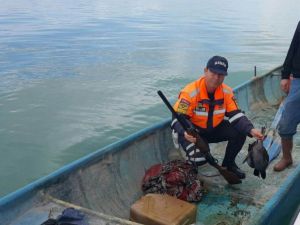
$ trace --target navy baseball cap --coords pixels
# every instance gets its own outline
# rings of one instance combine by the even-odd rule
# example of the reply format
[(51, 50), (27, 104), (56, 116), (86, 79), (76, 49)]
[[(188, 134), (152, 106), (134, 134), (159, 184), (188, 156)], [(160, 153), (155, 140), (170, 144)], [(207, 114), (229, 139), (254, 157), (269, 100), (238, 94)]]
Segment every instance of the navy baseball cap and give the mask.
[(225, 77), (228, 73), (227, 72), (228, 67), (228, 63), (227, 59), (221, 56), (212, 56), (214, 57), (210, 58), (208, 62), (206, 67), (211, 71), (215, 73), (224, 75)]

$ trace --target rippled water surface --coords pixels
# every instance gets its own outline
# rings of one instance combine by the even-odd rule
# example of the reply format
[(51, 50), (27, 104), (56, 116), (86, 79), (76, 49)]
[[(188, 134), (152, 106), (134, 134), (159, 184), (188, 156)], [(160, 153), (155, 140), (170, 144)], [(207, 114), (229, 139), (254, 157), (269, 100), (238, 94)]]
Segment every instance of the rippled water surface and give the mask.
[(172, 101), (176, 98), (178, 91), (187, 83), (197, 78), (202, 72), (209, 57), (216, 54), (228, 57), (230, 73), (225, 82), (234, 86), (252, 77), (255, 64), (260, 73), (282, 64), (295, 28), (299, 20), (300, 2), (295, 0), (251, 0), (245, 1), (231, 0), (225, 1), (209, 0), (182, 1), (174, 0), (132, 1), (99, 0), (60, 1), (56, 0), (32, 1), (18, 0), (0, 1), (0, 157), (0, 196), (15, 190), (34, 180), (59, 168), (67, 163), (161, 120), (170, 116), (155, 92), (160, 88)]

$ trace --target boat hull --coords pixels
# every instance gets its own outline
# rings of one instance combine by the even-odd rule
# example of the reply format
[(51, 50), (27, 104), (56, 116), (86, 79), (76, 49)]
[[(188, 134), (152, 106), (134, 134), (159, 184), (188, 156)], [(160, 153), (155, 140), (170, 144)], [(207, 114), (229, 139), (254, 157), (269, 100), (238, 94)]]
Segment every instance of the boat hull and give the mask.
[[(145, 171), (154, 164), (164, 162), (181, 157), (180, 152), (174, 148), (170, 130), (169, 119), (138, 132), (118, 142), (112, 144), (67, 165), (51, 174), (36, 181), (17, 191), (6, 196), (0, 200), (0, 221), (6, 224), (40, 224), (47, 219), (50, 210), (53, 218), (66, 207), (78, 208), (87, 214), (92, 224), (105, 224), (109, 222), (113, 224), (134, 224), (128, 220), (130, 206), (142, 196), (140, 184)], [(205, 185), (209, 192), (197, 206), (197, 220), (199, 224), (281, 224), (282, 219), (291, 217), (291, 208), (297, 207), (300, 201), (298, 191), (300, 186), (299, 169), (296, 163), (292, 169), (279, 174), (274, 173), (270, 165), (267, 172), (267, 179), (263, 180), (252, 175), (253, 170), (241, 162), (248, 152), (245, 147), (237, 158), (237, 162), (247, 173), (247, 178), (240, 185), (228, 185), (215, 169), (207, 165), (199, 168), (200, 177), (204, 180)], [(235, 94), (240, 106), (257, 126), (267, 125), (269, 129), (268, 136), (265, 142), (271, 159), (276, 159), (280, 151), (280, 139), (276, 131), (282, 108), (277, 111), (284, 94), (279, 90), (280, 74), (280, 67), (262, 76), (254, 78), (234, 89)], [(224, 143), (211, 145), (212, 153), (217, 159), (222, 160), (224, 153)]]

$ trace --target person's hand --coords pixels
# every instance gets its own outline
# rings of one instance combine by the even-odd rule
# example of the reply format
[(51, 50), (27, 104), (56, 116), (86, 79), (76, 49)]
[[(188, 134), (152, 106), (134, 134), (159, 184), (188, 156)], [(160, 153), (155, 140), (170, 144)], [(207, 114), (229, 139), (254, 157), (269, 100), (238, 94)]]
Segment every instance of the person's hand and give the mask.
[(290, 79), (282, 79), (280, 85), (282, 90), (286, 93), (288, 93), (290, 88)]
[(189, 142), (196, 143), (196, 138), (194, 136), (190, 135), (186, 132), (184, 132), (184, 135), (185, 139), (189, 141)]
[(253, 128), (252, 130), (251, 128), (250, 134), (255, 138), (259, 140), (263, 140), (264, 139), (264, 135), (262, 134), (260, 130)]

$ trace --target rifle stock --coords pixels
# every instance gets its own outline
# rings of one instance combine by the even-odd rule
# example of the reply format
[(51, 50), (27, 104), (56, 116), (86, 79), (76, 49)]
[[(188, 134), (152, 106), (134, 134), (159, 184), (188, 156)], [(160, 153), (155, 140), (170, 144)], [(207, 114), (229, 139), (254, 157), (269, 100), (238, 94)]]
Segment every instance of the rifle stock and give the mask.
[(210, 165), (216, 168), (229, 184), (236, 184), (241, 183), (241, 181), (238, 176), (234, 173), (220, 166), (213, 157), (210, 153), (209, 147), (208, 143), (204, 141), (198, 133), (195, 128), (191, 127), (185, 120), (184, 118), (179, 115), (178, 114), (173, 108), (167, 99), (162, 92), (160, 89), (157, 93), (161, 98), (172, 114), (177, 120), (181, 125), (186, 132), (196, 138), (196, 141), (195, 146), (204, 154), (205, 158)]

